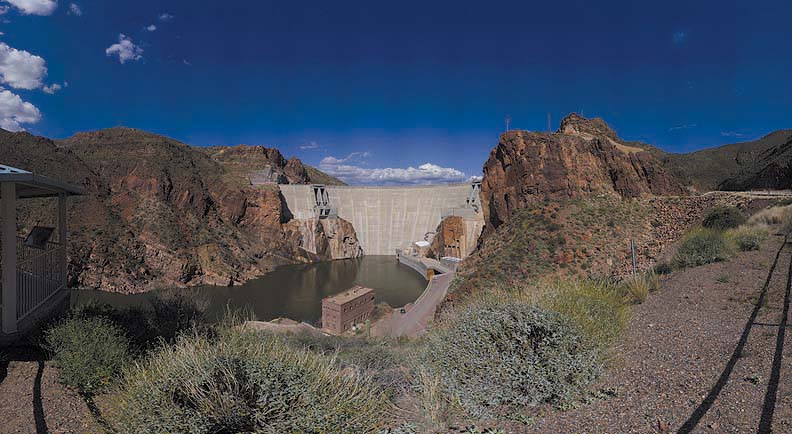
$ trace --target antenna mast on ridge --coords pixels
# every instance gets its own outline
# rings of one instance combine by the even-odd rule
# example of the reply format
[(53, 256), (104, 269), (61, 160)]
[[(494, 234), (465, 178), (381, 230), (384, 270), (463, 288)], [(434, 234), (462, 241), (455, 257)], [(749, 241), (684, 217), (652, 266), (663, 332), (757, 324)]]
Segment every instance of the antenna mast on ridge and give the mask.
[(507, 115), (505, 119), (506, 132), (510, 131), (511, 116)]
[(547, 112), (547, 131), (548, 133), (551, 132), (551, 116), (550, 112)]

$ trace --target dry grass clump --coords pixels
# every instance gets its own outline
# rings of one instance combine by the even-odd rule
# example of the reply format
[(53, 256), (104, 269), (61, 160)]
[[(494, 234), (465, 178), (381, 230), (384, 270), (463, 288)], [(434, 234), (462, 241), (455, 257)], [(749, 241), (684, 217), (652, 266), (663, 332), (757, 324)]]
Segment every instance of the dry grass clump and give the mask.
[(725, 235), (728, 240), (740, 251), (746, 251), (759, 250), (761, 243), (769, 236), (769, 228), (765, 225), (756, 225), (752, 226), (748, 225), (743, 225), (738, 228), (727, 231)]
[(630, 277), (623, 283), (623, 287), (625, 294), (629, 301), (636, 303), (644, 303), (648, 297), (649, 293), (656, 291), (660, 286), (659, 276), (653, 271), (648, 272), (639, 274), (634, 277)]
[(117, 426), (121, 433), (152, 433), (171, 432), (216, 433), (251, 432), (260, 433), (315, 432), (329, 433), (376, 432), (390, 413), (388, 400), (377, 388), (355, 374), (341, 372), (330, 359), (309, 352), (296, 350), (281, 341), (254, 334), (225, 330), (215, 338), (193, 335), (179, 337), (173, 345), (165, 346), (146, 360), (127, 372), (120, 396)]
[(792, 205), (785, 206), (778, 206), (767, 208), (756, 213), (749, 218), (747, 223), (752, 226), (759, 225), (773, 225), (784, 224), (792, 220)]

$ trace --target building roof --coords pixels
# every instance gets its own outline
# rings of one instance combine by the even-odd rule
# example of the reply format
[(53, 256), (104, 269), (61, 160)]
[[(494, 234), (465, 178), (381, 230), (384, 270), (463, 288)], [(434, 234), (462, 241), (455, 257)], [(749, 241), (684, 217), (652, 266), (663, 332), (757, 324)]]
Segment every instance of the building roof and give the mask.
[(341, 305), (358, 298), (364, 295), (374, 292), (374, 289), (357, 285), (346, 291), (323, 299), (323, 302), (327, 301), (334, 304)]
[(69, 196), (86, 194), (83, 189), (60, 181), (31, 173), (31, 172), (0, 164), (0, 183), (9, 182), (13, 182), (17, 184), (17, 194), (19, 198), (53, 197), (62, 194)]

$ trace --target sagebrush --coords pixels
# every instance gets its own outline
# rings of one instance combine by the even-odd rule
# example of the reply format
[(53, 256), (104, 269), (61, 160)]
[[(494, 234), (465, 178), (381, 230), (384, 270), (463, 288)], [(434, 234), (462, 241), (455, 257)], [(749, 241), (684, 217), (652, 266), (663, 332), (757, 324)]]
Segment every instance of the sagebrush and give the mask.
[(672, 267), (679, 269), (693, 267), (726, 260), (732, 253), (732, 249), (723, 232), (718, 230), (703, 228), (699, 228), (693, 230), (683, 237), (679, 246), (672, 259)]
[(388, 416), (389, 402), (381, 391), (360, 376), (342, 372), (327, 358), (305, 351), (296, 350), (280, 341), (269, 337), (227, 330), (215, 338), (197, 335), (183, 335), (172, 345), (163, 347), (144, 362), (127, 372), (121, 393), (118, 428), (121, 433), (150, 433), (175, 432), (206, 433), (233, 433), (240, 432), (263, 433), (319, 432), (327, 433), (374, 432), (383, 427)]
[(99, 317), (89, 318), (74, 316), (65, 319), (45, 331), (45, 345), (58, 365), (60, 381), (86, 395), (92, 395), (106, 390), (116, 382), (122, 369), (129, 359), (129, 342), (119, 327), (106, 318)]
[(596, 350), (586, 344), (582, 330), (561, 314), (544, 310), (518, 300), (510, 302), (485, 300), (469, 304), (455, 315), (447, 319), (444, 326), (432, 330), (427, 337), (423, 359), (431, 374), (435, 375), (445, 389), (463, 409), (473, 417), (490, 417), (545, 403), (560, 404), (573, 401), (596, 377), (602, 367)]

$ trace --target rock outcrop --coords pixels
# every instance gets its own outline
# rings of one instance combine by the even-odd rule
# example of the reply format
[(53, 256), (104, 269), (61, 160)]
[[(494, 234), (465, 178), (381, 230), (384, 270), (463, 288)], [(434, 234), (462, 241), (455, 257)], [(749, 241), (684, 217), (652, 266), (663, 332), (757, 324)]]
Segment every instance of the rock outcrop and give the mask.
[[(129, 128), (113, 128), (105, 130), (78, 134), (68, 139), (57, 142), (25, 133), (11, 133), (0, 130), (3, 163), (83, 186), (89, 194), (70, 202), (70, 279), (73, 286), (121, 292), (140, 292), (161, 287), (177, 287), (202, 284), (233, 285), (261, 275), (283, 264), (350, 257), (354, 250), (354, 230), (350, 227), (323, 227), (318, 232), (316, 254), (308, 254), (299, 246), (300, 238), (287, 225), (290, 218), (277, 185), (251, 186), (246, 173), (270, 169), (278, 182), (311, 183), (307, 168), (297, 159), (286, 160), (277, 149), (259, 147), (195, 148), (169, 138)], [(44, 201), (24, 201), (22, 222), (46, 222), (54, 214)]]
[(622, 197), (637, 197), (651, 195), (668, 195), (681, 194), (686, 191), (681, 185), (650, 152), (643, 148), (623, 141), (600, 119), (590, 120), (574, 114), (563, 119), (560, 130), (553, 134), (519, 131), (510, 131), (501, 135), (498, 145), (492, 150), (483, 170), (482, 201), (487, 221), (486, 231), (492, 231), (505, 221), (514, 210), (549, 200), (562, 200), (593, 195), (610, 195)]
[(458, 216), (449, 216), (439, 224), (426, 256), (438, 259), (445, 256), (449, 256), (464, 259), (476, 249), (478, 239), (484, 226), (484, 221), (481, 219), (471, 219)]
[(363, 256), (363, 252), (352, 224), (342, 218), (329, 218), (325, 219), (294, 219), (286, 224), (287, 231), (291, 234), (290, 238), (296, 241), (297, 246), (310, 254), (309, 257), (314, 260), (349, 259)]

